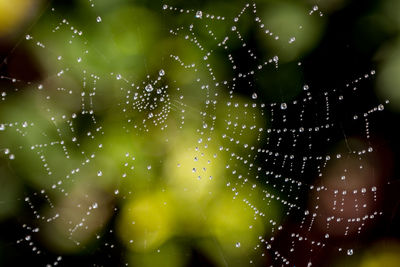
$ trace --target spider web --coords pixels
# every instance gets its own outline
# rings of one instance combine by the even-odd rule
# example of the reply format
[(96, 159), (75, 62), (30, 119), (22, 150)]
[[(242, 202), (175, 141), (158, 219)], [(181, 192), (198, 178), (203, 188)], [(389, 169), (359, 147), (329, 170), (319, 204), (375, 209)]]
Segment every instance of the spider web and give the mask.
[[(172, 198), (194, 208), (190, 215), (200, 220), (191, 231), (206, 235), (215, 235), (222, 248), (222, 259), (216, 260), (216, 264), (234, 266), (270, 264), (274, 266), (285, 265), (311, 266), (325, 250), (352, 256), (357, 248), (341, 246), (362, 236), (363, 231), (383, 213), (378, 208), (380, 188), (374, 173), (373, 123), (385, 104), (364, 103), (362, 85), (372, 79), (375, 70), (366, 72), (338, 88), (321, 90), (305, 84), (298, 85), (299, 97), (268, 103), (262, 101), (259, 76), (280, 73), (280, 51), (259, 52), (241, 31), (249, 23), (255, 33), (279, 42), (279, 33), (271, 32), (258, 16), (256, 3), (245, 4), (234, 18), (193, 9), (184, 9), (163, 5), (161, 11), (168, 16), (181, 16), (184, 23), (172, 27), (169, 33), (176, 43), (191, 48), (191, 55), (182, 55), (176, 47), (155, 53), (162, 63), (156, 72), (149, 72), (145, 61), (143, 74), (119, 72), (118, 56), (112, 58), (90, 41), (85, 32), (66, 18), (61, 18), (54, 7), (43, 18), (56, 23), (45, 33), (32, 31), (17, 45), (30, 47), (43, 63), (56, 67), (45, 71), (49, 75), (37, 82), (28, 82), (16, 77), (1, 76), (3, 87), (0, 122), (1, 148), (13, 174), (29, 186), (23, 200), (27, 209), (20, 221), (24, 234), (15, 241), (51, 266), (63, 263), (65, 255), (54, 253), (43, 245), (43, 235), (56, 235), (49, 242), (73, 251), (88, 250), (87, 240), (98, 239), (94, 254), (106, 251), (107, 257), (89, 260), (95, 262), (109, 261), (128, 265), (128, 260), (117, 251), (146, 249), (149, 236), (138, 232), (141, 228), (128, 228), (133, 234), (120, 237), (121, 243), (111, 238), (120, 230), (111, 221), (128, 215), (122, 208), (125, 201), (142, 198), (145, 193), (161, 203), (159, 213), (183, 207), (169, 203)], [(107, 21), (103, 16), (95, 16), (96, 27), (106, 29)], [(316, 6), (310, 9), (309, 15), (318, 17), (323, 15)], [(235, 232), (229, 221), (246, 224)], [(286, 42), (288, 46), (297, 44), (294, 33)], [(222, 63), (228, 66), (222, 73), (215, 71)], [(219, 223), (212, 227), (207, 223), (214, 218)], [(153, 246), (155, 250), (162, 245), (161, 241)], [(138, 217), (132, 224), (141, 225)], [(99, 67), (100, 62), (106, 62), (106, 67)], [(302, 65), (299, 61), (296, 67), (301, 71)], [(212, 205), (211, 212), (203, 210)], [(230, 206), (242, 208), (229, 210)]]

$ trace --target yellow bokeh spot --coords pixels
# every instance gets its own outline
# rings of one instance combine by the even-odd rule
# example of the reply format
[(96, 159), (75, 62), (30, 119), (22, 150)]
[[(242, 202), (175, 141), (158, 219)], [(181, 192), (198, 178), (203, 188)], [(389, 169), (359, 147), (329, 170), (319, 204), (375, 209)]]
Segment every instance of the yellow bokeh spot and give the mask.
[(159, 247), (172, 236), (172, 220), (173, 216), (172, 211), (169, 205), (171, 201), (168, 194), (160, 193), (155, 194), (149, 194), (139, 199), (129, 202), (123, 208), (118, 223), (118, 234), (121, 239), (130, 250), (137, 252), (146, 252), (151, 251)]
[(360, 267), (378, 267), (382, 266), (389, 267), (395, 267), (400, 266), (400, 244), (396, 242), (392, 241), (386, 241), (374, 246), (370, 251), (368, 251), (361, 262)]
[(31, 10), (32, 4), (32, 0), (12, 0), (14, 1), (6, 0), (0, 0), (0, 36), (2, 36), (10, 33), (24, 21), (28, 14), (29, 10)]
[(242, 201), (238, 199), (233, 199), (231, 194), (223, 194), (211, 209), (209, 218), (211, 223), (211, 228), (221, 245), (228, 251), (235, 254), (244, 253), (257, 244), (259, 236), (263, 236), (265, 233), (265, 226), (261, 218), (254, 219), (256, 216), (252, 210)]
[(172, 155), (165, 166), (165, 170), (168, 183), (173, 189), (178, 191), (181, 196), (187, 195), (183, 192), (187, 192), (188, 197), (191, 199), (196, 199), (203, 197), (216, 190), (220, 182), (224, 180), (222, 164), (216, 148), (211, 145), (208, 149), (202, 149), (189, 146), (189, 149), (178, 148)]

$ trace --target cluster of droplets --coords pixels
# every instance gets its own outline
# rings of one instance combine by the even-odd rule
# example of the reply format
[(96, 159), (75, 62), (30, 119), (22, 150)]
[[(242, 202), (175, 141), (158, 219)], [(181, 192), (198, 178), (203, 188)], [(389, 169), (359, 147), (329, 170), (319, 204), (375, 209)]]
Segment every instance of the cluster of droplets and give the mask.
[(225, 17), (206, 13), (200, 10), (188, 9), (184, 9), (171, 6), (169, 6), (166, 4), (165, 3), (162, 7), (163, 10), (175, 11), (176, 12), (188, 14), (194, 14), (194, 17), (197, 19), (201, 19), (205, 18), (213, 20), (225, 20)]
[[(140, 85), (136, 85), (123, 77), (119, 74), (116, 75), (116, 80), (123, 80), (123, 85), (119, 89), (125, 93), (125, 102), (121, 103), (122, 111), (125, 115), (126, 119), (129, 124), (133, 124), (133, 127), (142, 131), (149, 131), (149, 125), (159, 126), (161, 130), (165, 130), (168, 126), (168, 117), (173, 107), (169, 94), (170, 86), (167, 84), (161, 84), (166, 73), (164, 69), (160, 69), (157, 78), (152, 81), (150, 75), (146, 76), (147, 80), (142, 82)], [(139, 119), (133, 116), (137, 115), (137, 112), (142, 115)]]

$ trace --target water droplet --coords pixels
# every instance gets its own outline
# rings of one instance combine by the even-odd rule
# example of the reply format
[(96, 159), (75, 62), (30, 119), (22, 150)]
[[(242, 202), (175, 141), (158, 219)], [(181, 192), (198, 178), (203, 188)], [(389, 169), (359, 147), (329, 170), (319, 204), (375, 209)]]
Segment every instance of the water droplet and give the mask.
[(252, 96), (253, 99), (257, 99), (257, 97), (258, 97), (256, 93), (253, 93)]
[(102, 20), (102, 19), (99, 15), (96, 19), (96, 20), (99, 24)]
[(378, 106), (378, 110), (380, 111), (384, 110), (384, 106), (381, 104), (379, 105)]
[(103, 175), (102, 171), (98, 171), (97, 174), (97, 176), (102, 176)]
[(203, 11), (197, 11), (195, 17), (201, 19), (203, 15), (202, 12)]
[(309, 86), (307, 84), (303, 86), (303, 90), (307, 91), (309, 88)]
[(353, 255), (353, 249), (348, 249), (347, 251), (347, 255), (349, 255), (349, 256)]
[(145, 87), (145, 90), (148, 92), (152, 92), (153, 90), (153, 86), (151, 84), (147, 84)]
[(287, 109), (287, 104), (285, 103), (281, 103), (280, 108), (283, 110)]
[(165, 72), (162, 68), (159, 72), (159, 76), (164, 76), (165, 74)]
[(239, 243), (238, 241), (235, 245), (236, 248), (239, 248), (241, 245), (240, 241)]

